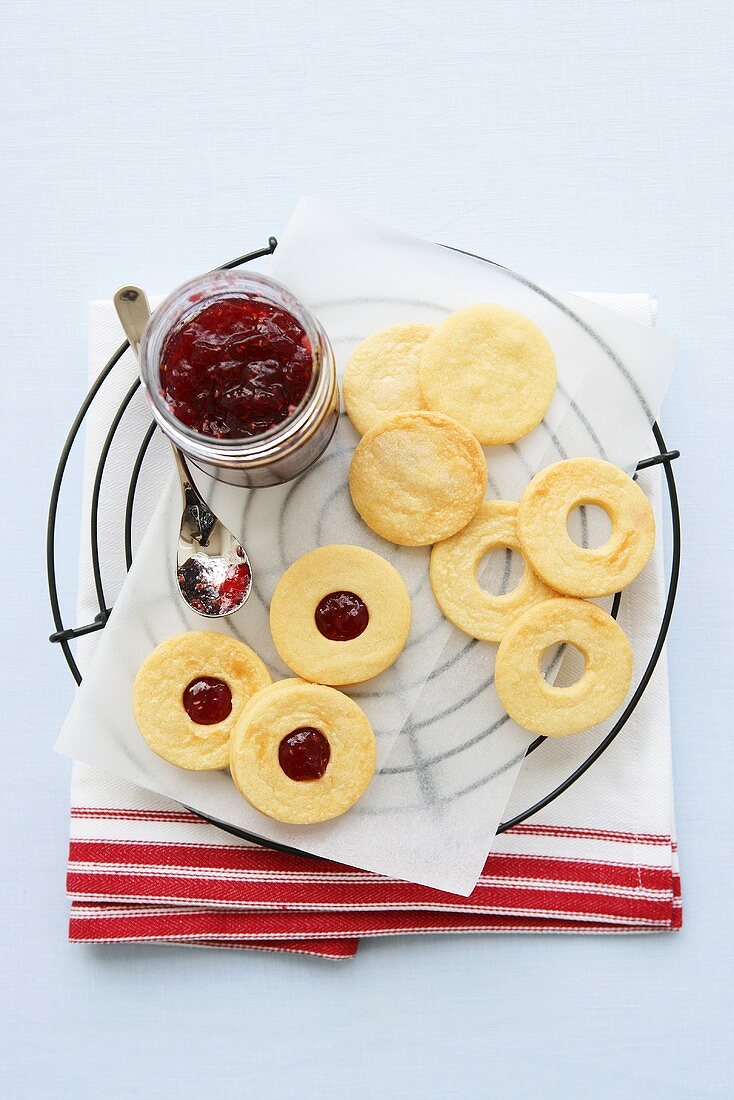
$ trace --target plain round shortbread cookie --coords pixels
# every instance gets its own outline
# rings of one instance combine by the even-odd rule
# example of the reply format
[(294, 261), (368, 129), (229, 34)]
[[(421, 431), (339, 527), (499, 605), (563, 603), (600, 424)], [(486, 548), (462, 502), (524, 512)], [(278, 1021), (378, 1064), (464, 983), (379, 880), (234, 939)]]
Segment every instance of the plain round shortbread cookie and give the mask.
[[(171, 763), (190, 770), (224, 769), (229, 765), (229, 734), (245, 705), (256, 691), (271, 683), (271, 676), (262, 660), (250, 647), (233, 637), (216, 632), (193, 631), (178, 635), (158, 645), (151, 653), (138, 671), (133, 688), (133, 712), (139, 730), (152, 751)], [(207, 726), (192, 720), (183, 705), (183, 693), (191, 682), (205, 676), (220, 679), (229, 687), (232, 699), (231, 713), (222, 721)]]
[(437, 326), (423, 348), (420, 366), (421, 389), (428, 408), (449, 415), (467, 427), (484, 445), (510, 443), (525, 435), (539, 424), (550, 405), (556, 386), (556, 364), (553, 350), (540, 328), (524, 314), (501, 305), (473, 305), (452, 314)]
[(431, 411), (396, 415), (381, 422), (365, 434), (355, 449), (350, 468), (349, 486), (355, 507), (366, 524), (379, 535), (397, 544), (414, 546), (429, 545), (449, 537), (468, 523), (481, 504), (487, 485), (487, 466), (481, 446), (472, 434), (451, 418)]
[(342, 390), (347, 413), (356, 430), (362, 434), (387, 417), (402, 412), (419, 411), (426, 408), (419, 380), (419, 363), (423, 346), (433, 330), (432, 326), (417, 323), (395, 325), (375, 333), (358, 344), (345, 368), (342, 381)]
[[(561, 737), (587, 730), (608, 718), (622, 702), (629, 688), (632, 674), (632, 653), (628, 639), (616, 621), (605, 611), (596, 605), (582, 600), (559, 597), (544, 602), (526, 611), (518, 621), (508, 628), (498, 648), (495, 666), (495, 685), (500, 699), (511, 719), (530, 732), (551, 737)], [(540, 669), (541, 658), (546, 648), (564, 642), (575, 646), (585, 658), (585, 669), (577, 683), (567, 687), (558, 687), (546, 681)]]
[(483, 557), (493, 548), (504, 547), (522, 553), (516, 531), (517, 502), (493, 500), (484, 501), (470, 523), (456, 534), (433, 547), (430, 559), (430, 580), (435, 597), (444, 615), (460, 629), (476, 639), (492, 642), (500, 641), (505, 631), (530, 606), (558, 595), (540, 580), (526, 562), (522, 577), (515, 588), (504, 594), (490, 594), (480, 585), (478, 567)]
[[(292, 824), (312, 824), (337, 817), (355, 804), (370, 783), (376, 768), (376, 745), (373, 730), (365, 714), (355, 702), (334, 688), (315, 684), (289, 681), (276, 683), (257, 693), (243, 711), (232, 733), (230, 748), (230, 766), (233, 779), (242, 796), (259, 811), (276, 820)], [(286, 775), (279, 762), (279, 748), (282, 740), (300, 728), (316, 729), (328, 740), (330, 754), (328, 764), (322, 778), (305, 781), (293, 780)]]
[[(639, 574), (651, 555), (655, 537), (655, 525), (652, 507), (640, 487), (617, 466), (597, 458), (566, 459), (543, 469), (528, 484), (520, 501), (517, 520), (518, 532), (523, 552), (541, 578), (560, 593), (581, 597), (598, 597), (613, 594), (626, 586)], [(583, 548), (572, 540), (567, 529), (567, 520), (573, 509), (584, 505), (595, 505), (605, 510), (611, 522), (611, 533), (607, 543), (595, 548)]]
[[(362, 547), (349, 545), (331, 545), (312, 550), (294, 562), (279, 580), (272, 598), (270, 610), (270, 629), (277, 650), (285, 664), (304, 679), (337, 686), (361, 682), (377, 675), (393, 663), (404, 648), (411, 625), (411, 602), (405, 585), (398, 571), (382, 557)], [(348, 640), (333, 640), (324, 636), (317, 627), (315, 617), (317, 607), (327, 595), (343, 591), (356, 594), (367, 607), (369, 618), (366, 628), (359, 636)]]

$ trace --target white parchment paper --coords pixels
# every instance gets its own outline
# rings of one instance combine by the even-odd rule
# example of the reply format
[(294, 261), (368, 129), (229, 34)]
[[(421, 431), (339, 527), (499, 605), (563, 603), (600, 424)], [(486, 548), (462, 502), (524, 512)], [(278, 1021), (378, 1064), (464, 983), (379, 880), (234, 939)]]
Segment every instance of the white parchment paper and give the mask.
[[(347, 484), (350, 457), (358, 438), (344, 414), (329, 450), (311, 471), (290, 485), (247, 493), (200, 479), (201, 487), (225, 522), (241, 534), (253, 564), (256, 586), (245, 610), (215, 628), (234, 632), (262, 655), (276, 677), (289, 675), (272, 646), (266, 612), (279, 576), (298, 556), (317, 545), (354, 542), (380, 552), (400, 570), (411, 594), (414, 619), (406, 651), (389, 671), (348, 691), (367, 712), (378, 738), (380, 772), (359, 804), (339, 820), (314, 827), (282, 826), (262, 816), (241, 800), (227, 773), (190, 773), (168, 764), (149, 751), (131, 717), (130, 694), (136, 670), (156, 643), (184, 629), (202, 629), (202, 619), (187, 611), (175, 590), (172, 565), (180, 508), (177, 487), (169, 479), (58, 741), (58, 750), (166, 795), (220, 820), (273, 840), (372, 871), (465, 895), (475, 884), (531, 737), (505, 716), (493, 687), (494, 646), (472, 640), (444, 620), (429, 589), (427, 550), (395, 547), (369, 532), (352, 507)], [(674, 362), (674, 346), (659, 334), (579, 296), (548, 292), (496, 265), (361, 221), (311, 199), (300, 202), (269, 269), (323, 320), (342, 369), (356, 343), (382, 326), (407, 321), (434, 323), (456, 308), (480, 301), (499, 302), (525, 312), (540, 325), (553, 346), (559, 369), (559, 387), (544, 424), (515, 445), (487, 449), (490, 496), (517, 500), (532, 473), (557, 458), (598, 454), (630, 470), (649, 448), (649, 426), (661, 403)], [(489, 564), (482, 581), (499, 588), (512, 582), (509, 557)]]

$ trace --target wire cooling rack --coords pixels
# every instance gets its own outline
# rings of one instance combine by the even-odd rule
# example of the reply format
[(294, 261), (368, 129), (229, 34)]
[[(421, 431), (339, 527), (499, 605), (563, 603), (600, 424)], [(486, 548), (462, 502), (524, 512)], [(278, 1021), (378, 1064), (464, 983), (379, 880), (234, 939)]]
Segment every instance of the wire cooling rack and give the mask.
[[(99, 611), (90, 623), (72, 627), (65, 626), (60, 607), (56, 568), (56, 534), (59, 517), (59, 499), (70, 456), (82, 426), (96, 398), (129, 347), (125, 341), (106, 363), (84, 400), (73, 422), (61, 452), (51, 492), (47, 532), (47, 570), (50, 604), (55, 628), (49, 641), (59, 645), (76, 684), (82, 683), (82, 675), (72, 649), (72, 642), (76, 639), (104, 628), (111, 612), (107, 604), (99, 551), (99, 514), (104, 472), (108, 456), (128, 407), (141, 383), (137, 379), (124, 396), (112, 418), (98, 459), (92, 490), (90, 514), (90, 542), (92, 570)], [(668, 450), (659, 426), (655, 423), (651, 428), (659, 452), (638, 462), (637, 471), (656, 465), (663, 465), (667, 492), (666, 502), (671, 524), (672, 543), (666, 596), (656, 640), (649, 660), (630, 699), (616, 723), (604, 738), (566, 778), (534, 804), (498, 826), (498, 834), (526, 820), (552, 802), (582, 777), (619, 735), (645, 692), (660, 657), (671, 620), (679, 578), (681, 534), (678, 499), (672, 463), (680, 455), (678, 450)], [(133, 456), (124, 515), (123, 539), (126, 568), (130, 568), (133, 557), (133, 517), (138, 483), (156, 427), (152, 421)], [(221, 265), (221, 269), (231, 269), (273, 253), (277, 246), (276, 238), (270, 237), (267, 245)], [(199, 814), (230, 833), (266, 847), (280, 848), (284, 846)], [(527, 755), (532, 754), (546, 739), (539, 736), (528, 746)], [(620, 607), (621, 592), (614, 597), (611, 613), (616, 619)]]

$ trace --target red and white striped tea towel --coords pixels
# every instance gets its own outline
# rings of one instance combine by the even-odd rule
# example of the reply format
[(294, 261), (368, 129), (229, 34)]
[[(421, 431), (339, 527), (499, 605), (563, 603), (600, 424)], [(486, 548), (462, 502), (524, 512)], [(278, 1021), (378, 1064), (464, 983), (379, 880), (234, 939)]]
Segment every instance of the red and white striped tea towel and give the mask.
[[(632, 932), (668, 930), (680, 927), (680, 888), (674, 842), (669, 834), (605, 829), (548, 821), (546, 812), (498, 837), (474, 893), (467, 899), (318, 860), (266, 850), (232, 838), (177, 805), (84, 767), (75, 774), (74, 793), (81, 803), (73, 807), (68, 887), (72, 902), (70, 939), (87, 942), (152, 941), (299, 951), (338, 958), (354, 954), (360, 937), (398, 934), (482, 932)], [(565, 800), (568, 821), (579, 818), (573, 797)]]
[[(543, 811), (496, 838), (477, 887), (467, 899), (323, 861), (266, 850), (231, 837), (173, 802), (85, 765), (74, 765), (68, 891), (72, 901), (70, 939), (87, 942), (175, 942), (193, 945), (294, 951), (338, 959), (354, 954), (360, 937), (397, 934), (483, 932), (632, 932), (670, 930), (681, 924), (680, 889), (673, 821), (667, 667), (664, 654), (644, 696), (627, 727), (585, 776)], [(123, 512), (131, 454), (149, 421), (144, 406), (133, 401), (108, 460), (99, 519), (101, 552), (108, 593), (114, 594), (124, 575), (119, 518)], [(524, 764), (505, 815), (507, 820), (530, 806), (567, 776), (594, 745), (586, 735), (543, 744)], [(110, 419), (136, 370), (132, 364), (114, 374), (95, 403), (87, 433), (84, 516), (88, 517), (94, 469)], [(633, 634), (636, 615), (659, 623), (663, 591), (662, 542), (659, 538), (654, 565), (638, 580), (627, 628)], [(108, 303), (94, 303), (91, 312), (90, 367), (94, 376), (120, 339)], [(89, 621), (98, 609), (89, 561), (85, 517), (79, 580), (79, 622)], [(645, 295), (604, 296), (600, 300), (650, 325), (655, 307)], [(140, 486), (137, 525), (144, 524), (154, 502), (161, 465), (151, 462)], [(662, 531), (660, 471), (645, 473), (644, 486), (654, 501)], [(79, 646), (82, 669), (95, 640), (92, 634)]]

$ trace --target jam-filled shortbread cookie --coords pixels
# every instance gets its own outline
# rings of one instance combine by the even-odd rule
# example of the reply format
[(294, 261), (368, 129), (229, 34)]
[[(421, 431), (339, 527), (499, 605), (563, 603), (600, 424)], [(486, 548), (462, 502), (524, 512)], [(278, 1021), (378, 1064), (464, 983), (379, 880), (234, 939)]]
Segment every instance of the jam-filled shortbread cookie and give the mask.
[[(627, 637), (613, 618), (597, 605), (583, 600), (558, 597), (535, 606), (524, 613), (518, 621), (508, 628), (499, 646), (495, 666), (495, 685), (500, 699), (511, 718), (524, 728), (536, 734), (559, 737), (584, 731), (607, 719), (622, 702), (628, 690), (632, 674), (632, 653)], [(540, 663), (545, 649), (565, 642), (576, 647), (585, 658), (585, 669), (579, 680), (571, 686), (561, 687), (548, 683), (541, 672)]]
[(245, 644), (230, 636), (213, 632), (189, 632), (174, 637), (157, 646), (142, 665), (136, 677), (133, 690), (133, 709), (136, 722), (146, 742), (154, 752), (171, 763), (190, 770), (222, 769), (228, 766), (230, 732), (245, 705), (255, 692), (271, 683), (271, 676), (259, 656)]
[(300, 558), (284, 573), (277, 585), (271, 602), (270, 623), (272, 638), (283, 661), (303, 679), (336, 686), (361, 682), (376, 675), (393, 663), (405, 646), (411, 623), (411, 603), (405, 584), (396, 569), (380, 556), (364, 548), (350, 545), (330, 545), (313, 550)]
[(342, 389), (347, 413), (356, 430), (362, 434), (390, 415), (402, 412), (418, 411), (425, 408), (419, 378), (419, 363), (423, 346), (433, 330), (432, 326), (421, 324), (402, 324), (389, 327), (370, 336), (357, 346), (345, 368), (342, 384)]
[(380, 422), (363, 436), (355, 450), (351, 463), (349, 483), (353, 502), (361, 517), (373, 531), (392, 542), (403, 545), (429, 545), (448, 537), (466, 525), (476, 512), (484, 496), (487, 484), (487, 468), (481, 445), (472, 434), (450, 417), (430, 412), (416, 412), (396, 415)]
[[(543, 469), (530, 481), (520, 501), (517, 521), (518, 533), (523, 552), (539, 576), (557, 591), (571, 596), (596, 597), (613, 594), (629, 584), (640, 572), (651, 556), (655, 535), (654, 515), (649, 501), (638, 485), (617, 466), (596, 458), (578, 458), (561, 461)], [(583, 548), (572, 540), (567, 529), (567, 521), (571, 512), (578, 507), (591, 504), (601, 507), (609, 516), (612, 530), (607, 542), (597, 548)]]
[(453, 417), (472, 431), (482, 444), (505, 444), (519, 439), (539, 424), (550, 405), (556, 386), (556, 364), (551, 345), (536, 324), (523, 314), (499, 305), (470, 306), (453, 314), (440, 323), (426, 342), (421, 356), (420, 381), (427, 407)]
[(505, 631), (529, 606), (558, 595), (540, 580), (526, 562), (523, 574), (517, 586), (505, 594), (491, 594), (481, 586), (478, 576), (478, 567), (483, 557), (493, 548), (504, 547), (521, 553), (516, 527), (517, 504), (512, 501), (484, 501), (474, 518), (458, 533), (433, 547), (430, 560), (430, 580), (435, 597), (445, 616), (459, 628), (474, 638), (491, 642), (499, 642)]
[(355, 702), (332, 687), (308, 683), (289, 681), (274, 684), (257, 693), (243, 711), (232, 733), (230, 748), (230, 768), (235, 783), (243, 796), (259, 811), (278, 821), (294, 824), (309, 824), (329, 820), (345, 812), (362, 796), (375, 772), (376, 748), (373, 730), (365, 714)]

